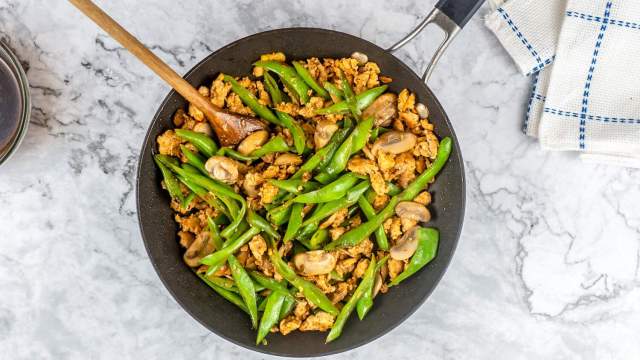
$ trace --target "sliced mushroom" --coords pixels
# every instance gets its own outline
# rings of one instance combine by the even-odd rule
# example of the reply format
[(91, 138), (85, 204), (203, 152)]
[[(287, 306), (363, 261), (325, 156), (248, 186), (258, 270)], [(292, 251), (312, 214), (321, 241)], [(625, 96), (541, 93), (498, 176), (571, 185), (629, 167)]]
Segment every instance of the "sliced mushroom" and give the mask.
[(316, 250), (296, 254), (293, 259), (294, 265), (300, 274), (308, 276), (328, 274), (335, 268), (337, 260), (333, 254), (325, 252), (324, 250)]
[(397, 204), (395, 208), (396, 213), (399, 218), (412, 220), (420, 222), (427, 222), (431, 219), (431, 215), (428, 209), (423, 205), (419, 203), (411, 201), (404, 201)]
[(380, 273), (377, 273), (374, 280), (374, 283), (372, 291), (372, 297), (375, 298), (379, 292), (382, 286), (383, 282), (383, 281), (382, 277)]
[(405, 260), (410, 258), (416, 252), (418, 245), (417, 230), (420, 228), (416, 226), (412, 228), (403, 235), (390, 250), (390, 257), (395, 260)]
[(323, 147), (328, 143), (335, 132), (339, 129), (338, 125), (330, 121), (326, 120), (321, 120), (317, 123), (314, 135), (314, 143), (317, 150)]
[(266, 143), (269, 137), (269, 132), (265, 130), (261, 130), (252, 133), (243, 140), (237, 147), (237, 151), (246, 156)]
[(186, 264), (191, 267), (198, 267), (202, 258), (210, 253), (214, 250), (214, 246), (213, 242), (209, 241), (210, 237), (208, 232), (201, 232), (188, 248), (184, 254), (183, 258)]
[(416, 110), (418, 114), (421, 119), (425, 119), (428, 118), (429, 114), (429, 111), (427, 107), (422, 103), (418, 103), (416, 106)]
[(283, 153), (276, 158), (273, 163), (275, 165), (282, 166), (280, 165), (287, 166), (294, 165), (298, 165), (302, 163), (302, 159), (300, 156), (290, 153)]
[(221, 181), (228, 184), (234, 184), (238, 179), (239, 175), (238, 166), (237, 162), (229, 158), (222, 156), (213, 156), (209, 158), (205, 164), (205, 168), (214, 179)]
[(351, 54), (351, 58), (355, 59), (357, 61), (359, 65), (363, 65), (367, 63), (368, 61), (368, 57), (366, 54), (359, 52), (354, 52)]
[(393, 154), (399, 154), (405, 152), (414, 148), (417, 141), (417, 136), (409, 132), (393, 131), (389, 131), (380, 136), (375, 142), (372, 148), (372, 153), (375, 155), (379, 151), (381, 151)]
[(198, 122), (198, 123), (194, 125), (193, 130), (195, 132), (197, 132), (211, 136), (213, 135), (213, 131), (209, 123), (205, 122)]
[(397, 114), (397, 95), (393, 93), (387, 93), (377, 98), (374, 102), (365, 109), (362, 115), (363, 118), (370, 117), (374, 117), (374, 124), (377, 126), (386, 126), (390, 125), (392, 120)]

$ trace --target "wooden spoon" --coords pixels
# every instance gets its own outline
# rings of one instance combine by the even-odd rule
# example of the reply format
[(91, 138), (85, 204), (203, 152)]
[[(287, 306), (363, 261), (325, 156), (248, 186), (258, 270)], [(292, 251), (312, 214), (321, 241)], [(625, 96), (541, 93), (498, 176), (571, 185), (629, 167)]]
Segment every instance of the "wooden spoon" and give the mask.
[(172, 69), (90, 0), (68, 0), (77, 8), (116, 40), (149, 68), (159, 76), (188, 101), (193, 104), (205, 114), (217, 136), (223, 146), (234, 145), (238, 143), (251, 133), (266, 128), (266, 123), (253, 117), (230, 113), (215, 106), (192, 86)]

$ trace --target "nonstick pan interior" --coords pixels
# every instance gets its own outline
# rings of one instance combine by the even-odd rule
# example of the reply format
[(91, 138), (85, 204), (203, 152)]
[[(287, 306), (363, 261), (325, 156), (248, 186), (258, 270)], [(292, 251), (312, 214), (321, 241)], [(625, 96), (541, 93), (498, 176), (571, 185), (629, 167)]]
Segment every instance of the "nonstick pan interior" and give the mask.
[(186, 101), (173, 90), (167, 95), (153, 119), (145, 139), (139, 161), (137, 184), (137, 208), (142, 236), (151, 261), (161, 280), (179, 304), (192, 316), (211, 331), (236, 344), (264, 353), (286, 356), (320, 356), (352, 349), (376, 339), (401, 323), (422, 304), (433, 290), (444, 273), (452, 257), (461, 231), (465, 202), (465, 188), (463, 164), (457, 140), (447, 116), (435, 97), (415, 73), (395, 57), (376, 45), (357, 37), (335, 31), (305, 28), (293, 28), (264, 32), (241, 39), (211, 54), (189, 71), (185, 77), (192, 85), (209, 85), (219, 72), (237, 76), (251, 74), (252, 64), (262, 54), (281, 50), (290, 59), (302, 59), (310, 57), (345, 57), (355, 51), (364, 53), (379, 65), (383, 74), (394, 78), (389, 88), (397, 93), (406, 87), (417, 94), (417, 100), (426, 104), (430, 111), (430, 120), (435, 126), (435, 132), (440, 138), (448, 136), (454, 139), (454, 150), (448, 163), (430, 188), (434, 199), (430, 209), (434, 217), (429, 225), (439, 229), (441, 240), (436, 258), (420, 272), (387, 293), (376, 298), (374, 307), (363, 322), (352, 316), (339, 339), (329, 344), (323, 343), (327, 333), (309, 332), (295, 332), (288, 335), (272, 334), (267, 337), (268, 345), (255, 346), (255, 333), (246, 314), (213, 292), (183, 262), (181, 249), (176, 238), (177, 227), (174, 222), (167, 192), (160, 187), (161, 176), (152, 159), (156, 137), (164, 131), (173, 127), (171, 119), (176, 110), (185, 107)]

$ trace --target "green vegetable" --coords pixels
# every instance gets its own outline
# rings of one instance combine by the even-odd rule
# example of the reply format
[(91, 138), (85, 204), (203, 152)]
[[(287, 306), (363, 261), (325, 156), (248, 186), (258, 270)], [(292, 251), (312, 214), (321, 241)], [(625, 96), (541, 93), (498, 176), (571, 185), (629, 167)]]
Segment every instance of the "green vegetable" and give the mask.
[[(365, 91), (355, 96), (357, 103), (357, 107), (359, 110), (363, 110), (373, 103), (374, 100), (385, 92), (388, 86), (387, 85), (383, 85)], [(336, 103), (330, 106), (316, 111), (316, 114), (321, 115), (336, 114), (340, 114), (345, 113), (350, 111), (347, 102), (343, 100), (343, 102)]]
[(269, 332), (272, 327), (278, 322), (283, 303), (286, 295), (280, 292), (273, 292), (267, 297), (265, 306), (260, 323), (256, 339), (256, 344), (260, 344), (264, 339)]
[(284, 138), (280, 136), (273, 137), (266, 143), (261, 147), (255, 150), (249, 155), (250, 157), (259, 158), (268, 154), (278, 152), (289, 152), (289, 147), (286, 142)]
[(378, 274), (380, 269), (388, 259), (388, 255), (379, 261), (376, 265), (374, 272), (374, 281), (370, 282), (369, 287), (364, 291), (363, 295), (357, 303), (356, 308), (359, 319), (362, 321), (371, 309), (374, 303), (373, 300), (373, 288), (375, 284), (375, 280), (376, 274)]
[(343, 172), (347, 165), (349, 159), (351, 155), (351, 150), (353, 141), (353, 137), (349, 136), (340, 146), (335, 152), (331, 161), (324, 171), (314, 178), (319, 182), (325, 184), (335, 179), (335, 178), (339, 173)]
[(367, 289), (369, 289), (375, 278), (375, 273), (376, 263), (375, 256), (372, 256), (370, 263), (360, 283), (349, 300), (347, 302), (340, 311), (325, 341), (328, 343), (338, 338), (341, 334), (345, 324), (351, 314), (355, 308), (357, 303), (363, 295)]
[(341, 82), (341, 88), (344, 94), (345, 100), (350, 111), (355, 118), (355, 119), (359, 119), (361, 112), (358, 107), (358, 103), (356, 99), (355, 94), (344, 74), (340, 69), (339, 74)]
[(237, 80), (232, 77), (228, 75), (224, 75), (224, 81), (225, 81), (231, 84), (233, 92), (237, 94), (244, 104), (250, 108), (255, 113), (260, 117), (269, 122), (277, 125), (281, 125), (281, 122), (279, 120), (267, 106), (261, 104), (255, 96), (248, 90), (240, 85)]
[(264, 72), (264, 81), (265, 87), (271, 98), (272, 104), (274, 106), (283, 102), (285, 98), (276, 81), (268, 72)]
[(326, 229), (318, 229), (311, 237), (309, 241), (309, 244), (313, 250), (318, 249), (330, 238), (330, 234), (328, 229), (324, 228)]
[(225, 147), (221, 147), (217, 152), (216, 155), (221, 156), (226, 156), (233, 159), (240, 161), (247, 161), (249, 162), (258, 159), (258, 157), (246, 156), (233, 149)]
[(359, 178), (355, 173), (346, 173), (336, 180), (329, 184), (319, 189), (296, 196), (293, 200), (294, 202), (305, 203), (323, 203), (338, 199), (346, 194), (353, 186), (357, 182)]
[(196, 148), (208, 158), (214, 155), (218, 148), (217, 144), (215, 142), (212, 138), (205, 134), (189, 130), (183, 129), (174, 129), (176, 135), (188, 141), (193, 144)]
[(294, 68), (277, 61), (259, 61), (253, 64), (254, 66), (258, 66), (275, 73), (279, 76), (281, 80), (299, 99), (300, 103), (305, 104), (310, 99), (308, 94), (309, 88), (302, 78), (297, 73)]
[(324, 163), (328, 164), (332, 157), (335, 151), (348, 135), (349, 133), (349, 129), (341, 129), (335, 132), (327, 145), (320, 149), (305, 162), (291, 178), (296, 179), (301, 177), (306, 173), (310, 173)]
[(231, 291), (225, 289), (216, 285), (212, 282), (208, 280), (204, 275), (198, 274), (199, 277), (209, 286), (220, 295), (224, 298), (232, 303), (237, 306), (246, 313), (249, 314), (249, 310), (244, 303), (243, 299), (235, 293)]
[(363, 181), (358, 184), (348, 191), (346, 195), (338, 199), (322, 204), (320, 209), (312, 214), (309, 218), (304, 221), (302, 225), (305, 226), (311, 223), (318, 222), (331, 215), (341, 209), (346, 208), (356, 203), (361, 195), (369, 188), (369, 181)]
[(357, 227), (343, 234), (341, 237), (324, 247), (328, 250), (338, 248), (354, 246), (358, 244), (373, 233), (387, 219), (395, 213), (395, 206), (401, 201), (409, 201), (414, 199), (428, 184), (439, 172), (443, 168), (449, 157), (452, 147), (451, 139), (449, 137), (442, 139), (436, 158), (430, 167), (415, 179), (403, 192), (396, 196), (392, 197), (386, 207), (371, 219)]
[(282, 259), (277, 251), (273, 251), (270, 257), (272, 263), (277, 271), (286, 281), (290, 283), (303, 294), (305, 298), (318, 307), (326, 312), (335, 316), (338, 314), (338, 310), (320, 289), (308, 281), (298, 276)]
[(283, 242), (287, 242), (293, 239), (293, 238), (298, 231), (302, 224), (304, 203), (297, 203), (292, 205), (290, 218), (289, 219), (285, 235), (284, 234)]
[(242, 297), (249, 312), (253, 328), (257, 328), (258, 324), (257, 296), (253, 282), (241, 263), (232, 254), (228, 258), (228, 263), (234, 280), (241, 296)]
[(304, 182), (302, 179), (291, 179), (283, 180), (273, 179), (269, 179), (268, 182), (273, 185), (284, 191), (294, 194), (298, 194)]
[(298, 62), (294, 61), (292, 63), (296, 71), (302, 80), (310, 87), (320, 96), (326, 99), (329, 99), (329, 93), (317, 83), (306, 68)]
[(154, 160), (158, 166), (162, 174), (165, 186), (171, 198), (174, 199), (180, 203), (184, 201), (184, 196), (180, 187), (178, 180), (174, 174), (156, 157)]
[(305, 134), (301, 126), (287, 113), (276, 110), (276, 113), (282, 125), (287, 128), (290, 132), (293, 139), (295, 149), (298, 154), (302, 154), (304, 152), (306, 141)]
[[(376, 241), (379, 248), (386, 251), (389, 250), (389, 244), (383, 226), (376, 227), (375, 233)], [(367, 219), (370, 220), (375, 217), (375, 210), (363, 195), (358, 200), (358, 204), (363, 213)]]
[(210, 216), (207, 216), (207, 221), (210, 237), (214, 245), (216, 250), (221, 250), (223, 246), (223, 241), (220, 235), (219, 231), (218, 226)]
[(209, 176), (209, 174), (205, 167), (206, 160), (201, 157), (197, 154), (192, 152), (184, 145), (180, 145), (181, 150), (187, 160), (187, 163), (190, 164), (199, 170), (199, 172), (205, 175)]
[(280, 239), (280, 235), (267, 221), (254, 211), (250, 210), (248, 212), (247, 219), (248, 223), (253, 227), (258, 229), (267, 234), (275, 239)]
[(255, 228), (251, 228), (235, 239), (226, 246), (219, 250), (213, 253), (208, 255), (201, 260), (202, 264), (208, 265), (211, 267), (215, 266), (219, 264), (223, 264), (228, 258), (230, 256), (251, 240), (252, 238), (260, 232), (260, 230)]
[(333, 101), (336, 102), (340, 101), (344, 99), (344, 94), (338, 87), (333, 84), (329, 82), (325, 82), (323, 85), (324, 89), (326, 89), (329, 94), (330, 94)]
[(408, 264), (402, 273), (401, 273), (389, 283), (389, 287), (397, 285), (401, 282), (414, 274), (435, 258), (439, 240), (439, 233), (436, 229), (430, 228), (424, 228), (420, 227), (417, 231), (418, 247)]

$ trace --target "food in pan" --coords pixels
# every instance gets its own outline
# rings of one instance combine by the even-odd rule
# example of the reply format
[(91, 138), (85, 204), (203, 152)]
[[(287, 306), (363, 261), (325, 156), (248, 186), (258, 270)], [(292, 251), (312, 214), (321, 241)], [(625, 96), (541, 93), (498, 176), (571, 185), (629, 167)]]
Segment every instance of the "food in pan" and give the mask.
[(167, 130), (157, 138), (158, 152), (155, 159), (163, 177), (162, 186), (168, 191), (178, 227), (177, 239), (185, 249), (184, 261), (214, 291), (246, 312), (253, 328), (257, 330), (256, 343), (263, 343), (271, 331), (285, 335), (295, 331), (328, 331), (327, 343), (339, 337), (345, 324), (355, 311), (361, 321), (373, 308), (375, 299), (417, 272), (435, 257), (438, 244), (438, 230), (427, 227), (431, 218), (429, 185), (447, 161), (452, 148), (451, 138), (436, 138), (427, 109), (408, 88), (394, 94), (388, 88), (391, 78), (381, 75), (378, 65), (359, 52), (342, 59), (316, 58), (287, 62), (284, 53), (264, 54), (255, 64), (251, 76), (239, 74), (219, 74), (210, 87), (200, 87), (199, 91), (217, 106), (233, 113), (258, 117), (269, 123), (268, 130), (255, 131), (234, 147), (219, 147), (203, 113), (192, 105), (173, 116), (174, 129)]

